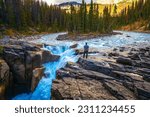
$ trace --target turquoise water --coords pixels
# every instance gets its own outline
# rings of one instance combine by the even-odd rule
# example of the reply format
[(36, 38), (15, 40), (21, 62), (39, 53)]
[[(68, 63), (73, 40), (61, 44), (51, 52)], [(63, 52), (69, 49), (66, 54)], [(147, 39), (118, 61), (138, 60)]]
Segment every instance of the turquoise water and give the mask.
[(52, 54), (61, 56), (60, 57), (60, 59), (58, 61), (54, 62), (50, 62), (43, 65), (46, 68), (45, 73), (45, 77), (42, 78), (38, 85), (33, 93), (27, 94), (21, 94), (17, 96), (14, 98), (12, 99), (19, 100), (49, 100), (51, 97), (51, 92), (52, 82), (56, 77), (56, 71), (61, 68), (65, 67), (65, 66), (69, 61), (72, 62), (77, 62), (78, 58), (78, 56), (76, 56), (74, 50), (70, 49), (70, 45), (77, 43), (79, 49), (83, 47), (86, 41), (91, 48), (98, 48), (96, 49), (105, 48), (110, 48), (114, 47), (127, 45), (137, 43), (145, 42), (149, 43), (150, 41), (150, 34), (142, 33), (128, 32), (126, 32), (118, 31), (122, 33), (122, 35), (118, 34), (119, 35), (115, 35), (97, 38), (89, 40), (80, 41), (74, 42), (76, 41), (57, 41), (56, 38), (59, 35), (65, 33), (59, 33), (47, 35), (44, 36), (40, 39), (36, 41), (33, 42), (36, 43), (44, 43), (49, 44), (54, 46), (47, 46), (42, 48), (51, 51)]
[(78, 58), (78, 56), (75, 56), (75, 54), (74, 50), (70, 49), (69, 46), (65, 45), (67, 46), (58, 45), (60, 46), (47, 46), (42, 48), (48, 50), (52, 52), (52, 54), (60, 55), (60, 59), (58, 61), (52, 62), (47, 63), (43, 65), (46, 68), (45, 73), (45, 77), (42, 78), (38, 85), (33, 93), (27, 94), (23, 94), (19, 95), (12, 99), (17, 100), (49, 100), (51, 96), (51, 92), (52, 82), (56, 77), (56, 71), (61, 68), (66, 67), (64, 66), (68, 63), (66, 62), (77, 62)]

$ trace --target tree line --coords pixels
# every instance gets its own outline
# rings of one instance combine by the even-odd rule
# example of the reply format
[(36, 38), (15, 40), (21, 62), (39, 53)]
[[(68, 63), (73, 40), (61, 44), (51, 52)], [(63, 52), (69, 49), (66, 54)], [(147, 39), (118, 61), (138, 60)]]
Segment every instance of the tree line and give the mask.
[(57, 31), (64, 30), (66, 27), (66, 19), (65, 21), (66, 16), (66, 12), (59, 7), (54, 5), (50, 5), (50, 6), (45, 2), (37, 0), (0, 0), (0, 24), (3, 24), (7, 26), (12, 27), (18, 30), (23, 30), (28, 28), (29, 27), (35, 27), (37, 30), (42, 31), (48, 31), (46, 30)]
[(0, 0), (0, 24), (17, 29), (18, 30), (24, 30), (28, 28), (28, 27), (32, 27), (37, 29), (40, 31), (51, 31), (55, 32), (60, 31), (64, 31), (68, 30), (70, 32), (78, 32), (82, 33), (89, 32), (108, 32), (112, 30), (111, 27), (108, 26), (110, 14), (108, 8), (104, 9), (103, 17), (102, 14), (100, 17), (98, 8), (99, 9), (97, 4), (93, 3), (93, 0), (91, 0), (90, 9), (88, 13), (87, 8), (87, 6), (84, 0), (83, 0), (81, 5), (80, 6), (79, 10), (77, 9), (72, 5), (71, 6), (70, 11), (69, 13), (59, 7), (60, 6), (54, 5), (50, 5), (50, 6), (45, 2), (37, 0)]
[(139, 0), (135, 2), (132, 2), (132, 5), (127, 7), (122, 10), (120, 14), (119, 14), (113, 18), (115, 22), (114, 28), (117, 27), (119, 27), (134, 23), (134, 22), (143, 20), (146, 21), (147, 21), (147, 29), (150, 29), (150, 0)]
[(68, 19), (69, 23), (68, 28), (69, 32), (78, 32), (76, 33), (81, 32), (81, 33), (94, 32), (111, 32), (112, 30), (112, 29), (111, 14), (110, 16), (111, 13), (108, 7), (105, 7), (103, 11), (103, 14), (100, 15), (99, 9), (99, 5), (95, 3), (93, 3), (93, 0), (91, 0), (90, 6), (88, 11), (87, 9), (87, 5), (85, 1), (83, 0), (82, 1), (82, 3), (79, 9), (80, 10), (76, 9), (75, 8), (72, 4), (71, 7), (71, 11), (69, 15), (69, 21)]
[(82, 2), (78, 10), (75, 6), (71, 5), (70, 8), (70, 12), (66, 12), (66, 10), (61, 9), (61, 7), (57, 5), (49, 5), (41, 0), (0, 0), (0, 25), (4, 25), (19, 30), (26, 30), (30, 27), (32, 27), (38, 30), (39, 31), (49, 31), (53, 32), (64, 31), (68, 31), (74, 33), (84, 33), (93, 32), (106, 33), (110, 32), (115, 28), (132, 23), (140, 19), (149, 20), (149, 30), (150, 28), (150, 0), (139, 0), (135, 2), (133, 2), (131, 6), (129, 6), (121, 11), (120, 13), (117, 13), (117, 5), (114, 5), (113, 10), (107, 6), (103, 9), (103, 13), (100, 13), (99, 9), (99, 5), (95, 3), (91, 0), (90, 6), (88, 10), (87, 6), (88, 6), (84, 0), (82, 0)]

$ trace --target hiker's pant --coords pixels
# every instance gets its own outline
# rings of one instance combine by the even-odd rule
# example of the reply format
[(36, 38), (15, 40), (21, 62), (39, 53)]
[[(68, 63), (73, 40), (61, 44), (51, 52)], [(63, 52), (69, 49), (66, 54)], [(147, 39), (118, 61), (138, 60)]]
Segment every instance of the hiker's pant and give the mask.
[(84, 51), (83, 56), (84, 59), (85, 57), (88, 58), (88, 51)]

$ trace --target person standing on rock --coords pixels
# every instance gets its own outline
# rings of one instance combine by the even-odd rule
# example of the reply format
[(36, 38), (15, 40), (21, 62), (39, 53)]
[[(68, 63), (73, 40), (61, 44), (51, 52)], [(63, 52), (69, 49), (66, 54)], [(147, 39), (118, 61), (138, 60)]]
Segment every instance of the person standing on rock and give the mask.
[(83, 58), (86, 58), (84, 57), (88, 58), (89, 47), (87, 43), (85, 43), (84, 48)]

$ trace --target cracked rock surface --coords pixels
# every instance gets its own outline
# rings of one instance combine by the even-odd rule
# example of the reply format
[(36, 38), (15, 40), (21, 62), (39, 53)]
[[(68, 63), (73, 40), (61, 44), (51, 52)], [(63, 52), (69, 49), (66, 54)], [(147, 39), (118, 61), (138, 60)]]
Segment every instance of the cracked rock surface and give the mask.
[(57, 79), (53, 81), (52, 92), (52, 99), (57, 100), (61, 99), (68, 100), (66, 99), (79, 100), (87, 100), (87, 99), (91, 100), (95, 99), (96, 100), (106, 100), (104, 99), (113, 100), (117, 100), (115, 99), (123, 100), (150, 99), (150, 47), (147, 43), (147, 45), (140, 45), (116, 48), (112, 50), (106, 51), (105, 54), (96, 56), (91, 56), (87, 59), (80, 58), (77, 63), (68, 63), (66, 67), (61, 69), (57, 71)]

